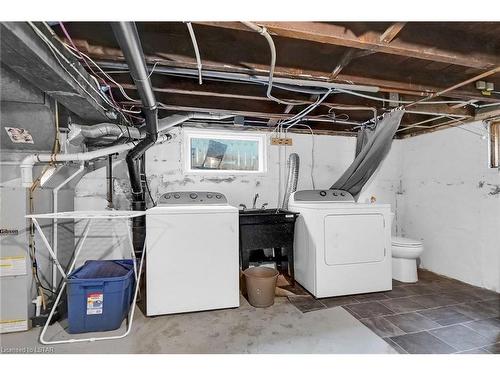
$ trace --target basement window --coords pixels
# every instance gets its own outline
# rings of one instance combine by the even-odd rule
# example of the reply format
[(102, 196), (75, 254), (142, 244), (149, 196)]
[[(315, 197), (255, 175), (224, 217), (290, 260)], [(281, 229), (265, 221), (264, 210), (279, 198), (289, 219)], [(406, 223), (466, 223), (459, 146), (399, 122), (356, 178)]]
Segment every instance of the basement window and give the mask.
[(265, 153), (265, 135), (259, 135), (237, 134), (225, 132), (194, 130), (184, 130), (185, 139), (184, 144), (185, 166), (186, 172), (197, 173), (264, 173), (266, 166)]
[(489, 137), (489, 145), (490, 163), (490, 168), (500, 168), (500, 122), (490, 122)]

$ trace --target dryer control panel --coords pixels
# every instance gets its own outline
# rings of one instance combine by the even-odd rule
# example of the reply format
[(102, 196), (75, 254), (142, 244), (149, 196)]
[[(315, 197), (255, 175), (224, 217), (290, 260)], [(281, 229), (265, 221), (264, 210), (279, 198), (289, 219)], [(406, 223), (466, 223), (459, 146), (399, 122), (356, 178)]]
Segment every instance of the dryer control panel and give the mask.
[(337, 189), (329, 189), (325, 190), (304, 190), (295, 192), (294, 197), (294, 201), (299, 202), (305, 202), (303, 201), (312, 202), (355, 202), (353, 196), (348, 192), (343, 190)]
[(223, 205), (227, 204), (227, 200), (224, 194), (218, 192), (182, 191), (177, 192), (169, 192), (164, 194), (159, 198), (157, 206), (176, 205)]

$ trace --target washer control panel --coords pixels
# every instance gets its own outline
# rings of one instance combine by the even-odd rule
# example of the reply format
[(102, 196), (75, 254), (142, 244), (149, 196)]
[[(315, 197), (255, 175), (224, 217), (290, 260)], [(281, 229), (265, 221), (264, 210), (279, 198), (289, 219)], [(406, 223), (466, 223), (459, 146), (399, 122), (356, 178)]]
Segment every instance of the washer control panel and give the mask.
[(326, 190), (304, 190), (295, 192), (294, 196), (294, 200), (297, 202), (301, 201), (316, 202), (355, 202), (353, 196), (348, 192), (343, 190), (337, 189), (328, 189)]
[(164, 194), (159, 198), (157, 206), (174, 205), (216, 205), (227, 204), (227, 199), (222, 193), (216, 192), (185, 191), (181, 191), (177, 192), (169, 192)]

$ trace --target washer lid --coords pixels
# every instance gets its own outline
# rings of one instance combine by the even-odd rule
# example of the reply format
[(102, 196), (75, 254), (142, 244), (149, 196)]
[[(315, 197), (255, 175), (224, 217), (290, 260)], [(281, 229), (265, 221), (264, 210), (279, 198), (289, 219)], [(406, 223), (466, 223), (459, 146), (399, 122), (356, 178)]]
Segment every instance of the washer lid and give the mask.
[(417, 240), (408, 238), (400, 237), (392, 237), (391, 240), (393, 245), (405, 247), (413, 247), (422, 246), (422, 241)]

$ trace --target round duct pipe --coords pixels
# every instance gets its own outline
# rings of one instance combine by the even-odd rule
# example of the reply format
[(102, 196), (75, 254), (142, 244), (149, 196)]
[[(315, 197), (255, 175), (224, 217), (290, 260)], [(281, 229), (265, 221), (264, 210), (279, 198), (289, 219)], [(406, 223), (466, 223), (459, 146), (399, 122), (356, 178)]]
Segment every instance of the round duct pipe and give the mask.
[(298, 153), (293, 153), (289, 155), (288, 162), (288, 176), (286, 184), (286, 188), (283, 200), (282, 207), (284, 209), (288, 209), (288, 205), (289, 199), (291, 194), (296, 191), (297, 187), (299, 170), (299, 165), (300, 161)]

